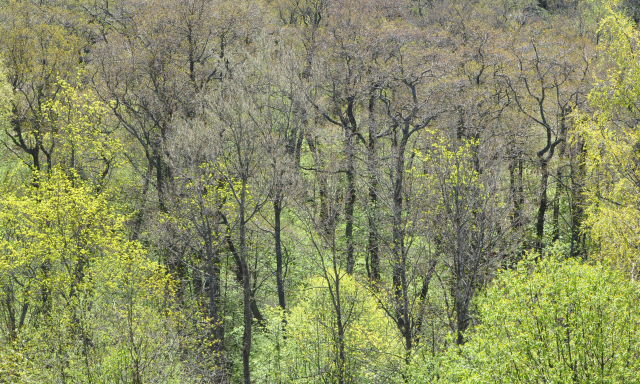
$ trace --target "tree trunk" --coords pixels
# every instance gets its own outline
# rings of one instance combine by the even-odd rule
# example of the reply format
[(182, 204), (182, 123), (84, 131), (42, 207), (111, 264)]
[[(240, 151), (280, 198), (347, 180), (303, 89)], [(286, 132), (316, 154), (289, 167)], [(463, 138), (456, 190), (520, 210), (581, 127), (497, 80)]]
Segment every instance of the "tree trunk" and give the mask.
[[(330, 234), (330, 228), (328, 224), (329, 219), (328, 214), (329, 209), (326, 197), (327, 183), (324, 175), (320, 172), (316, 172), (316, 177), (319, 184), (319, 188), (320, 218), (323, 230), (323, 234), (326, 236)], [(306, 140), (317, 167), (321, 169), (323, 164), (320, 151), (316, 146), (315, 139), (310, 135), (306, 135)]]
[(343, 384), (345, 381), (345, 364), (346, 360), (345, 341), (345, 335), (344, 326), (341, 314), (339, 311), (337, 318), (338, 336), (339, 350), (338, 373), (338, 383)]
[(562, 176), (562, 170), (559, 166), (556, 172), (556, 186), (555, 195), (553, 201), (553, 227), (552, 242), (559, 240), (560, 234), (560, 206), (562, 183), (561, 184)]
[[(394, 156), (395, 165), (393, 185), (393, 235), (392, 252), (394, 260), (393, 277), (394, 293), (397, 307), (396, 312), (398, 327), (405, 340), (405, 347), (407, 351), (412, 349), (412, 343), (411, 326), (408, 312), (409, 308), (407, 283), (406, 272), (406, 264), (404, 248), (404, 231), (402, 215), (403, 211), (403, 195), (402, 197), (405, 165), (404, 153), (409, 135), (403, 134), (402, 138), (396, 146)], [(403, 129), (408, 132), (409, 128), (408, 126)]]
[(345, 210), (345, 214), (346, 226), (345, 230), (346, 248), (346, 259), (347, 263), (346, 270), (348, 274), (352, 274), (355, 263), (354, 254), (353, 232), (354, 210), (356, 197), (355, 174), (355, 158), (353, 148), (353, 136), (347, 129), (346, 134), (347, 170), (346, 172), (347, 180), (347, 192)]
[(218, 253), (214, 251), (213, 240), (209, 234), (213, 233), (209, 227), (208, 230), (205, 245), (207, 256), (207, 261), (209, 272), (208, 286), (209, 300), (209, 314), (213, 337), (212, 349), (217, 352), (221, 352), (224, 336), (224, 332), (220, 316), (219, 316), (217, 303), (220, 297), (220, 262)]
[[(235, 276), (236, 274), (236, 281), (241, 284), (243, 284), (244, 269), (242, 264), (241, 257), (233, 242), (230, 235), (231, 231), (231, 227), (225, 215), (220, 211), (218, 211), (219, 216), (220, 214), (222, 224), (226, 225), (226, 229), (225, 241), (233, 257), (236, 267)], [(262, 325), (264, 322), (264, 317), (262, 316), (258, 306), (256, 305), (254, 297), (252, 292), (251, 295), (251, 309), (253, 313), (253, 317), (259, 321)]]
[(419, 297), (420, 301), (419, 308), (419, 314), (416, 322), (415, 329), (416, 345), (423, 339), (419, 336), (422, 332), (422, 328), (425, 314), (427, 306), (427, 297), (429, 289), (429, 285), (435, 271), (437, 260), (431, 260), (428, 264), (421, 289)]
[(368, 215), (369, 236), (368, 237), (368, 249), (370, 265), (370, 272), (369, 277), (371, 281), (375, 283), (380, 281), (379, 250), (379, 244), (377, 222), (378, 218), (377, 195), (378, 183), (376, 175), (378, 170), (377, 164), (376, 147), (376, 135), (374, 109), (375, 105), (374, 103), (376, 98), (372, 96), (369, 102), (369, 133), (367, 149), (368, 155), (367, 164), (369, 176), (369, 206), (367, 211)]
[(560, 208), (561, 192), (564, 187), (562, 180), (562, 167), (561, 163), (565, 155), (566, 143), (566, 122), (563, 114), (560, 129), (560, 137), (562, 140), (559, 145), (558, 157), (560, 164), (557, 169), (556, 174), (556, 188), (553, 205), (553, 228), (552, 241), (554, 242), (559, 239), (560, 231)]
[(243, 355), (243, 368), (244, 384), (251, 384), (250, 371), (250, 355), (252, 336), (252, 322), (251, 295), (250, 277), (247, 260), (245, 207), (246, 203), (246, 187), (247, 181), (243, 179), (240, 192), (239, 213), (240, 258), (242, 270), (243, 286), (244, 327), (242, 357)]
[(540, 158), (541, 176), (540, 191), (539, 206), (537, 215), (536, 232), (537, 239), (536, 249), (539, 254), (539, 258), (543, 258), (543, 251), (544, 245), (543, 241), (544, 233), (545, 218), (548, 202), (548, 198), (547, 193), (549, 172), (548, 171), (548, 161)]
[(509, 168), (510, 176), (510, 186), (511, 196), (513, 203), (513, 210), (511, 216), (512, 227), (515, 229), (519, 229), (523, 225), (522, 208), (524, 203), (523, 184), (523, 160), (519, 157), (512, 161)]
[(584, 217), (583, 192), (583, 181), (586, 177), (585, 162), (586, 151), (583, 139), (577, 140), (574, 150), (576, 154), (571, 166), (571, 170), (572, 188), (571, 192), (572, 196), (571, 207), (571, 256), (586, 258), (587, 256), (584, 242), (585, 240), (584, 235), (581, 233), (582, 229), (582, 222)]
[(273, 203), (274, 207), (274, 220), (275, 222), (274, 229), (276, 263), (276, 275), (277, 283), (278, 301), (280, 306), (284, 311), (285, 307), (285, 293), (283, 275), (283, 262), (282, 258), (281, 235), (281, 211), (282, 213), (281, 198), (279, 193)]
[(347, 273), (352, 274), (355, 263), (354, 252), (353, 232), (354, 212), (356, 197), (355, 172), (355, 154), (354, 146), (355, 134), (357, 131), (357, 121), (355, 117), (354, 104), (354, 98), (349, 96), (346, 112), (346, 116), (349, 122), (344, 126), (345, 134), (345, 148), (347, 164), (347, 192), (345, 210), (346, 229), (345, 227), (346, 249)]

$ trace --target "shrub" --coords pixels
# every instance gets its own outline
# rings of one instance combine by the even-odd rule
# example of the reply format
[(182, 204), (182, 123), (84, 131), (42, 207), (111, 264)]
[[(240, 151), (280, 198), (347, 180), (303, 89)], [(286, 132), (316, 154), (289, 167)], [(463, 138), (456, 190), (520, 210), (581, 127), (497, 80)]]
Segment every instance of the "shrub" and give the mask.
[(436, 377), (445, 382), (506, 383), (631, 383), (640, 382), (640, 312), (640, 296), (637, 284), (624, 278), (619, 272), (602, 265), (586, 265), (575, 260), (559, 261), (548, 259), (537, 263), (530, 261), (521, 263), (516, 270), (502, 272), (478, 303), (482, 323), (470, 336), (468, 343), (461, 348), (451, 348), (446, 357), (441, 360)]

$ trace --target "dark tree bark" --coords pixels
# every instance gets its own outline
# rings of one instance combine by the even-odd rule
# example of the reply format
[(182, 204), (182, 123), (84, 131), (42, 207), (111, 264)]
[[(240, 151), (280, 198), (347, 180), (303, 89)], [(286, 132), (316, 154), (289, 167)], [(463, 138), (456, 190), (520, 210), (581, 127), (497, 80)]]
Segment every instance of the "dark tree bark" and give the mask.
[[(325, 230), (326, 234), (328, 234), (330, 230), (329, 225), (329, 216), (328, 211), (329, 211), (327, 199), (327, 184), (325, 175), (321, 172), (315, 172), (317, 183), (318, 181), (318, 195), (320, 216), (320, 220)], [(315, 165), (318, 170), (323, 168), (322, 152), (317, 147), (315, 138), (309, 134), (307, 134), (305, 139), (308, 145), (310, 151), (314, 159)]]
[(381, 96), (386, 108), (386, 114), (390, 121), (391, 147), (391, 179), (392, 231), (392, 280), (395, 304), (395, 320), (405, 342), (405, 350), (410, 351), (413, 347), (413, 326), (410, 315), (409, 298), (409, 289), (407, 277), (407, 254), (404, 242), (406, 231), (406, 226), (403, 197), (406, 168), (405, 161), (407, 145), (412, 135), (426, 127), (438, 115), (418, 116), (421, 111), (417, 88), (423, 79), (418, 78), (411, 80), (401, 80), (401, 85), (410, 96), (411, 107), (406, 113), (403, 105), (399, 111), (392, 110), (393, 101)]
[(584, 206), (583, 181), (586, 176), (586, 165), (585, 161), (586, 151), (584, 140), (580, 137), (574, 145), (571, 166), (571, 179), (572, 183), (571, 194), (571, 248), (570, 253), (572, 257), (580, 257), (586, 260), (587, 252), (585, 242), (585, 236), (582, 232), (582, 224), (584, 217)]
[(541, 174), (539, 193), (540, 193), (539, 198), (536, 225), (536, 249), (540, 258), (542, 256), (544, 245), (543, 239), (544, 235), (545, 217), (548, 204), (548, 196), (547, 192), (549, 175), (548, 168), (548, 163), (544, 158), (540, 158), (539, 163)]
[(511, 215), (511, 224), (513, 228), (517, 230), (522, 227), (523, 223), (522, 211), (524, 204), (523, 170), (523, 161), (519, 153), (510, 163), (509, 167), (510, 187), (511, 198), (513, 202), (513, 209)]
[(376, 151), (377, 132), (375, 122), (375, 103), (376, 97), (374, 94), (369, 101), (369, 119), (367, 151), (367, 165), (369, 176), (369, 206), (367, 210), (369, 231), (368, 236), (368, 265), (370, 265), (370, 271), (368, 268), (369, 278), (374, 284), (380, 281), (379, 238), (378, 231), (378, 181), (377, 177), (378, 171), (378, 163)]
[(354, 97), (349, 97), (346, 112), (347, 124), (343, 121), (345, 136), (346, 174), (347, 180), (346, 192), (345, 215), (346, 226), (345, 228), (346, 250), (346, 270), (348, 274), (352, 274), (355, 263), (354, 252), (353, 226), (354, 222), (354, 213), (356, 198), (355, 171), (355, 145), (354, 141), (356, 140), (357, 125), (354, 108)]
[(393, 280), (394, 292), (397, 303), (397, 322), (399, 329), (405, 340), (405, 348), (411, 351), (413, 341), (411, 325), (409, 314), (409, 307), (408, 288), (406, 272), (406, 255), (404, 243), (403, 199), (403, 188), (405, 168), (405, 159), (404, 155), (406, 148), (410, 126), (407, 122), (402, 129), (403, 133), (399, 143), (394, 137), (394, 161), (395, 165), (393, 183), (393, 212), (392, 251), (394, 263), (393, 270)]
[(241, 181), (241, 188), (239, 192), (239, 223), (240, 258), (242, 270), (244, 321), (243, 346), (242, 350), (243, 362), (243, 375), (245, 384), (251, 384), (250, 359), (250, 355), (252, 339), (252, 321), (251, 296), (250, 275), (247, 260), (246, 227), (247, 222), (245, 210), (246, 206), (247, 182), (245, 177)]
[(286, 308), (285, 297), (285, 293), (283, 273), (283, 262), (281, 240), (281, 221), (282, 205), (281, 197), (278, 193), (273, 203), (274, 209), (274, 217), (275, 221), (274, 228), (275, 248), (276, 260), (276, 274), (278, 298), (279, 305), (283, 310)]

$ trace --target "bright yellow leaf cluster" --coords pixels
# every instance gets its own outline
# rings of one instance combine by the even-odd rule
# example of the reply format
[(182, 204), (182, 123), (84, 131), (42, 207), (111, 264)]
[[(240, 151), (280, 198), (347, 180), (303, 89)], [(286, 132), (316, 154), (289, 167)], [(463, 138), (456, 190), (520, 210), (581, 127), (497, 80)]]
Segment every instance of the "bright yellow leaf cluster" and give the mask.
[(0, 308), (0, 356), (10, 356), (0, 361), (0, 382), (6, 379), (13, 382), (105, 382), (134, 381), (138, 375), (142, 381), (153, 381), (153, 377), (173, 377), (181, 365), (167, 358), (177, 347), (177, 338), (172, 329), (172, 319), (167, 314), (167, 301), (172, 295), (171, 279), (160, 264), (152, 260), (139, 243), (126, 239), (125, 218), (110, 207), (104, 196), (96, 196), (91, 187), (55, 169), (49, 177), (41, 175), (37, 186), (27, 184), (20, 191), (0, 197), (0, 293), (8, 302)]
[(594, 87), (589, 96), (589, 102), (595, 111), (591, 114), (576, 114), (578, 137), (584, 140), (586, 147), (586, 163), (587, 175), (585, 192), (588, 200), (586, 224), (594, 242), (594, 256), (611, 262), (636, 277), (640, 260), (640, 138), (638, 127), (640, 115), (640, 58), (638, 54), (640, 34), (633, 22), (609, 8), (609, 15), (602, 21), (600, 29), (602, 40)]

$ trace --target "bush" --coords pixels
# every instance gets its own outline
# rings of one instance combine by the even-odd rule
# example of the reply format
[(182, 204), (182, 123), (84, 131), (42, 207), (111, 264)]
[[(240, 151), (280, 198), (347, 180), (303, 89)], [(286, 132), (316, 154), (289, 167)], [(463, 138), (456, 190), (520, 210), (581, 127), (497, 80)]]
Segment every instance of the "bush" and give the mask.
[(482, 322), (470, 336), (468, 343), (461, 348), (452, 348), (440, 364), (434, 376), (444, 382), (506, 383), (631, 383), (640, 382), (640, 303), (640, 296), (637, 284), (624, 278), (620, 273), (602, 265), (591, 266), (572, 260), (561, 262), (549, 259), (541, 262), (523, 262), (516, 270), (502, 272), (478, 303)]
[(114, 211), (104, 196), (96, 195), (89, 186), (77, 180), (71, 180), (56, 169), (51, 176), (40, 176), (38, 187), (28, 184), (17, 193), (0, 196), (0, 295), (4, 300), (0, 306), (0, 382), (24, 383), (126, 383), (131, 382), (186, 383), (186, 378), (180, 376), (181, 368), (178, 351), (179, 338), (175, 329), (175, 319), (168, 305), (171, 297), (172, 281), (162, 266), (151, 258), (138, 242), (127, 240), (124, 223), (126, 218)]
[[(256, 337), (254, 364), (255, 381), (269, 383), (281, 382), (310, 383), (334, 382), (338, 374), (338, 365), (336, 313), (334, 309), (326, 280), (320, 276), (308, 281), (307, 289), (302, 290), (304, 295), (297, 304), (285, 315), (277, 308), (269, 310), (268, 332)], [(345, 273), (340, 280), (340, 288), (345, 326), (345, 341), (346, 359), (344, 377), (346, 382), (361, 383), (390, 383), (395, 381), (403, 364), (404, 352), (402, 341), (396, 327), (381, 308), (369, 290)]]

